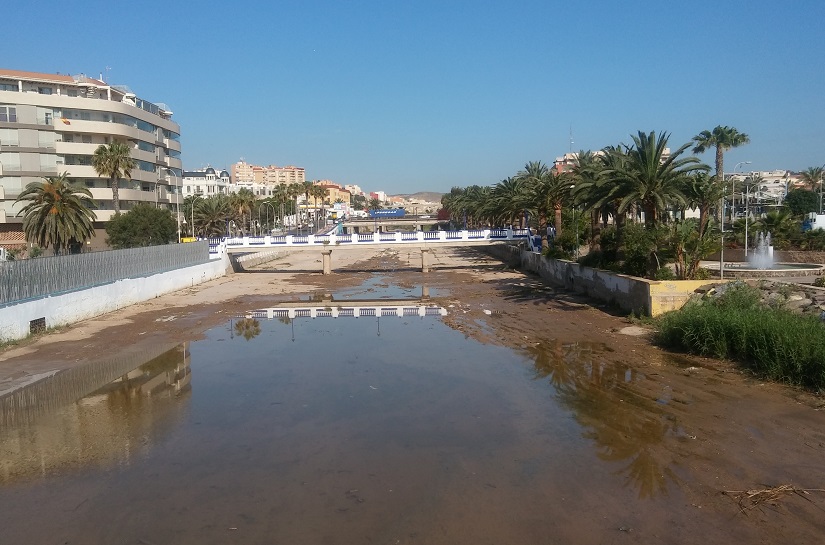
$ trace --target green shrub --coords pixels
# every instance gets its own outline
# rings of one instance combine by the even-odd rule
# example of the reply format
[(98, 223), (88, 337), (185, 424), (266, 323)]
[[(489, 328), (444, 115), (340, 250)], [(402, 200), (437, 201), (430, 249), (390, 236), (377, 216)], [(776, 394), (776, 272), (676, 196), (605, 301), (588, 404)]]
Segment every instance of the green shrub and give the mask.
[(661, 281), (672, 280), (676, 280), (677, 278), (674, 272), (670, 269), (666, 267), (661, 267), (656, 272), (655, 279)]
[(791, 313), (780, 309), (767, 309), (760, 305), (759, 291), (744, 284), (734, 285), (725, 290), (724, 294), (709, 301), (688, 304), (681, 310), (666, 314), (658, 322), (657, 340), (666, 347), (683, 350), (705, 356), (732, 359), (761, 375), (771, 379), (817, 390), (825, 389), (825, 327), (820, 319)]
[(813, 285), (819, 287), (825, 287), (825, 276), (820, 276), (814, 281)]

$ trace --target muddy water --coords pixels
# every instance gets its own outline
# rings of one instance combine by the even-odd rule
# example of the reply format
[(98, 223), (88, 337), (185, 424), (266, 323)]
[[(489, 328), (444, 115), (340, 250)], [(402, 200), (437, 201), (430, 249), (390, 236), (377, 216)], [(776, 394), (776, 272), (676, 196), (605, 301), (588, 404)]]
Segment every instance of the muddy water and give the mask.
[[(701, 543), (704, 523), (683, 495), (680, 483), (688, 477), (673, 454), (686, 439), (678, 423), (659, 409), (669, 402), (666, 391), (658, 401), (636, 395), (633, 385), (644, 377), (608, 359), (606, 346), (543, 339), (524, 351), (484, 345), (444, 325), (441, 314), (451, 311), (428, 300), (411, 299), (422, 287), (397, 287), (372, 281), (359, 289), (272, 309), (262, 309), (209, 331), (205, 339), (173, 347), (158, 347), (159, 355), (139, 366), (119, 361), (67, 378), (56, 388), (47, 381), (4, 401), (0, 450), (0, 543), (202, 544), (217, 543), (317, 544), (322, 543), (663, 543)], [(70, 399), (55, 401), (55, 392), (71, 390)]]

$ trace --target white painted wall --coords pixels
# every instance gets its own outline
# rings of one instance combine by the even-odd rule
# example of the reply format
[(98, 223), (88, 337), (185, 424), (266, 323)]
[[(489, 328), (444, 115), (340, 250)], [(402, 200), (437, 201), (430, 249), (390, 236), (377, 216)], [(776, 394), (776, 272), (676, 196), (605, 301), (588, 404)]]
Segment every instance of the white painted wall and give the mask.
[(0, 341), (15, 340), (25, 338), (29, 333), (30, 321), (45, 317), (46, 327), (51, 328), (77, 322), (111, 312), (118, 309), (217, 278), (224, 276), (229, 265), (228, 258), (224, 256), (204, 264), (170, 271), (145, 277), (126, 279), (97, 287), (10, 305), (0, 308)]

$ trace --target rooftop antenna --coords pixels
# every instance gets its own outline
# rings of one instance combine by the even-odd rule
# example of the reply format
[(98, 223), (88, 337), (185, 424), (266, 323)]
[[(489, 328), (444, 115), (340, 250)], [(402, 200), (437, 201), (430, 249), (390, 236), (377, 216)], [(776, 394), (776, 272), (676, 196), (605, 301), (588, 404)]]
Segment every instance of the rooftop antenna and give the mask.
[(569, 135), (569, 152), (572, 153), (572, 148), (574, 141), (573, 142), (572, 124), (570, 124)]
[(105, 67), (106, 79), (103, 79), (102, 73), (101, 76), (101, 80), (105, 82), (108, 82), (109, 80), (109, 72), (111, 69), (111, 67), (107, 66)]

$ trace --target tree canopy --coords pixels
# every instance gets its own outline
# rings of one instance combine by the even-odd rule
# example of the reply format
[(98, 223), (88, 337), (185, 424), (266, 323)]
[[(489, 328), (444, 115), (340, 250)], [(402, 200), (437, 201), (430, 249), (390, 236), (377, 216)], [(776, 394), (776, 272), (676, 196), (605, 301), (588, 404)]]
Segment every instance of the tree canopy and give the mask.
[(43, 182), (33, 182), (27, 185), (15, 202), (28, 202), (17, 215), (23, 214), (23, 230), (27, 241), (34, 243), (44, 248), (52, 247), (55, 255), (59, 254), (79, 245), (94, 236), (93, 221), (97, 218), (92, 209), (95, 205), (90, 192), (86, 187), (69, 183), (68, 172), (64, 172), (58, 176), (44, 178)]
[(111, 247), (118, 249), (167, 244), (177, 239), (177, 224), (173, 215), (169, 210), (157, 208), (148, 204), (139, 204), (124, 214), (117, 214), (107, 223), (106, 230), (108, 236), (107, 242)]
[(123, 177), (131, 177), (131, 171), (136, 165), (135, 161), (131, 156), (130, 148), (127, 144), (119, 142), (113, 142), (108, 145), (101, 145), (96, 149), (92, 158), (92, 166), (99, 176), (106, 176), (109, 180), (113, 196), (113, 208), (116, 214), (120, 212), (119, 195), (119, 179)]

